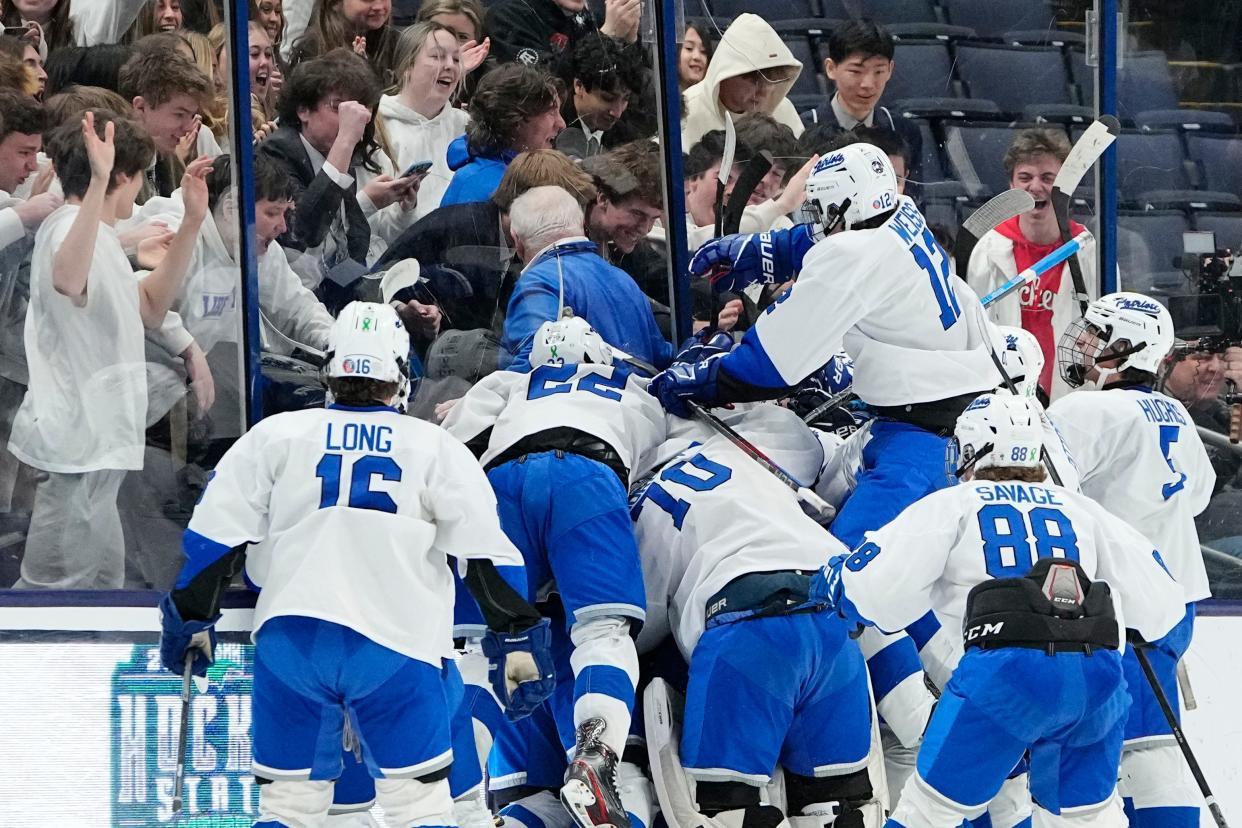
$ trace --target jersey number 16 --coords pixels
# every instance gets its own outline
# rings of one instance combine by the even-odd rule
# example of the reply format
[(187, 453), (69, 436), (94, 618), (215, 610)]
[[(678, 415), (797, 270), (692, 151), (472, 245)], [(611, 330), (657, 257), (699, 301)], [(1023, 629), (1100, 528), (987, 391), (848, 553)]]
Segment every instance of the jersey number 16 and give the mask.
[[(370, 489), (373, 478), (378, 475), (384, 481), (399, 482), (402, 478), (402, 469), (391, 457), (379, 455), (364, 455), (354, 460), (349, 471), (350, 481), (347, 505), (351, 508), (368, 509), (396, 514), (398, 504), (385, 492)], [(325, 509), (339, 504), (344, 457), (340, 454), (328, 453), (322, 456), (315, 469), (316, 476), (321, 482), (321, 496), (319, 508)]]

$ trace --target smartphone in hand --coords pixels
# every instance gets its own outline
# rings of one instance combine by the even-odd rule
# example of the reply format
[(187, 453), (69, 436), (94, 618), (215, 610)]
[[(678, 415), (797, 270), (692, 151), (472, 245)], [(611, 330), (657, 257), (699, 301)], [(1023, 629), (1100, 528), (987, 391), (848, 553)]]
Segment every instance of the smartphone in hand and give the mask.
[(400, 178), (406, 178), (412, 176), (420, 176), (426, 174), (434, 164), (431, 160), (426, 160), (413, 163), (401, 174)]

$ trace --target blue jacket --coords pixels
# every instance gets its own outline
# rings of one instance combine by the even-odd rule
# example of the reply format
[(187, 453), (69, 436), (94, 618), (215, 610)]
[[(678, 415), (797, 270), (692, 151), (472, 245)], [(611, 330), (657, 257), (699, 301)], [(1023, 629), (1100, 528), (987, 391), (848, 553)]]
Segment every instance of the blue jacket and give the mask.
[(454, 175), (440, 203), (440, 207), (461, 203), (486, 201), (497, 188), (509, 163), (517, 154), (510, 151), (503, 152), (498, 156), (486, 157), (474, 154), (468, 144), (467, 137), (463, 134), (452, 141), (447, 150), (447, 163)]
[(559, 310), (558, 297), (559, 292), (558, 257), (564, 277), (564, 303), (584, 319), (610, 344), (662, 370), (672, 361), (674, 347), (662, 337), (652, 311), (650, 301), (627, 273), (611, 265), (598, 255), (596, 244), (585, 239), (564, 241), (543, 254), (519, 277), (509, 303), (502, 337), (501, 368), (522, 372), (530, 371), (529, 357), (534, 335), (543, 322), (557, 319)]

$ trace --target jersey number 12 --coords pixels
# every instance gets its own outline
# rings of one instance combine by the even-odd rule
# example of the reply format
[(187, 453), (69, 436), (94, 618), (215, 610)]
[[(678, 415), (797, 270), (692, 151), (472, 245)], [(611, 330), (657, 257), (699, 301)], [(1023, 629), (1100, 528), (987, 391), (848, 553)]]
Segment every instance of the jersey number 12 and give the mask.
[[(944, 330), (949, 329), (960, 316), (961, 311), (950, 281), (950, 270), (948, 254), (940, 247), (930, 229), (925, 227), (922, 233), (921, 243), (915, 242), (909, 249), (917, 264), (928, 274), (939, 309), (939, 318)], [(933, 255), (940, 260), (938, 267), (932, 260)]]

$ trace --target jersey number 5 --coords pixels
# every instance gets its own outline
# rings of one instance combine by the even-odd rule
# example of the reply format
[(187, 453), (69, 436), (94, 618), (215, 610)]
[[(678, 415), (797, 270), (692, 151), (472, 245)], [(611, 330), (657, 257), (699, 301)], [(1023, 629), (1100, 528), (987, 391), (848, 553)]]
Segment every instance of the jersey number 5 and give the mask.
[(1162, 454), (1169, 468), (1178, 477), (1174, 482), (1162, 484), (1162, 495), (1164, 500), (1168, 500), (1185, 486), (1186, 475), (1178, 470), (1174, 465), (1170, 452), (1174, 443), (1178, 440), (1180, 433), (1180, 425), (1161, 425), (1159, 429), (1160, 443)]
[[(1069, 519), (1058, 509), (1043, 507), (1033, 508), (1027, 517), (1014, 506), (1006, 504), (995, 504), (982, 507), (978, 513), (978, 523), (982, 539), (986, 571), (992, 578), (1012, 578), (1026, 575), (1037, 558), (1061, 558), (1078, 561), (1079, 555), (1076, 534)], [(1030, 547), (1034, 539), (1034, 558)], [(1026, 522), (1029, 516), (1029, 529)]]
[[(378, 455), (364, 455), (354, 461), (350, 470), (349, 498), (347, 504), (351, 508), (368, 509), (396, 514), (398, 506), (387, 493), (370, 489), (373, 477), (378, 476), (385, 481), (398, 482), (402, 477), (402, 471), (398, 464), (390, 457)], [(329, 453), (324, 455), (316, 466), (315, 474), (321, 481), (321, 496), (319, 508), (323, 509), (338, 505), (341, 487), (341, 479), (344, 461), (343, 455)]]

